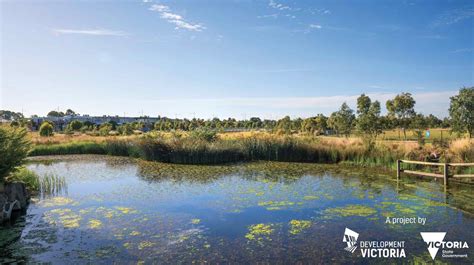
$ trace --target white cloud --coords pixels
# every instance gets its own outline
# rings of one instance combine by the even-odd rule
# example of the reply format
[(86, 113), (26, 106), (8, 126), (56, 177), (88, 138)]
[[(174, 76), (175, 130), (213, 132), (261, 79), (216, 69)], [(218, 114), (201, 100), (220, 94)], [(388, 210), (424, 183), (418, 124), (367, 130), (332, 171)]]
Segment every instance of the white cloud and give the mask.
[(176, 25), (175, 29), (180, 29), (178, 28), (186, 29), (192, 31), (201, 31), (207, 28), (199, 24), (192, 24), (182, 20), (170, 20), (167, 22), (173, 23)]
[(80, 34), (84, 35), (103, 36), (127, 36), (128, 34), (122, 31), (117, 31), (105, 29), (79, 29), (81, 30), (75, 29), (52, 29), (53, 33), (58, 34)]
[(172, 20), (181, 20), (182, 18), (182, 16), (175, 14), (167, 12), (163, 12), (162, 14), (161, 12), (161, 17), (165, 19)]
[(320, 29), (323, 27), (321, 25), (317, 24), (310, 24), (309, 27), (312, 28), (316, 29)]
[(170, 11), (169, 7), (164, 5), (157, 4), (153, 4), (149, 9), (151, 11), (163, 12), (167, 12)]
[(293, 9), (288, 6), (278, 3), (273, 0), (270, 0), (268, 5), (273, 8), (275, 9), (282, 10), (291, 10)]
[(444, 13), (437, 17), (437, 19), (431, 25), (435, 27), (445, 25), (451, 25), (470, 18), (474, 17), (474, 8), (470, 7), (464, 7), (466, 8), (462, 8), (450, 10)]
[(319, 14), (326, 15), (330, 15), (332, 12), (331, 11), (327, 9), (322, 9), (315, 8), (307, 10), (313, 15)]
[(198, 23), (194, 24), (187, 21), (180, 15), (171, 12), (171, 10), (168, 6), (159, 4), (153, 4), (148, 10), (160, 13), (160, 17), (166, 20), (166, 21), (175, 25), (175, 29), (185, 29), (191, 31), (201, 31), (207, 28)]

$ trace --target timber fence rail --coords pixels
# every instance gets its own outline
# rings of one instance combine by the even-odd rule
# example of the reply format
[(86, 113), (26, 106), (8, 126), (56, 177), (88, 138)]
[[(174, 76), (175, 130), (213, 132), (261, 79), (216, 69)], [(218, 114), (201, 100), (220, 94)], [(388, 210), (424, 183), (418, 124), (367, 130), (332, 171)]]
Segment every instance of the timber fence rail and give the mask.
[[(454, 174), (450, 175), (449, 167), (474, 167), (474, 163), (449, 163), (427, 162), (418, 161), (402, 160), (397, 160), (397, 179), (400, 179), (402, 171), (404, 173), (416, 175), (426, 176), (438, 178), (442, 178), (444, 182), (444, 185), (448, 185), (448, 178), (474, 178), (474, 174)], [(409, 164), (421, 165), (430, 166), (435, 166), (442, 167), (443, 174), (412, 170), (402, 169), (402, 163)]]

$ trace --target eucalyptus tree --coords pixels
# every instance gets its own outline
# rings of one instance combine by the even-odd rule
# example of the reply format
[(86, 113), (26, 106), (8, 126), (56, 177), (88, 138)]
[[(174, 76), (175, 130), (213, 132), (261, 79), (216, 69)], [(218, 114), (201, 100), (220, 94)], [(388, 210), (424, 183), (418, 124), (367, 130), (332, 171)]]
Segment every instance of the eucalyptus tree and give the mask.
[(474, 87), (467, 88), (463, 87), (465, 88), (460, 89), (459, 94), (450, 98), (451, 102), (450, 103), (449, 113), (451, 118), (451, 127), (454, 132), (461, 133), (467, 133), (471, 139), (474, 132)]
[(328, 122), (331, 126), (337, 133), (338, 134), (342, 134), (346, 136), (349, 136), (352, 131), (352, 130), (354, 123), (355, 118), (354, 111), (344, 102), (341, 106), (341, 107), (337, 112), (333, 112), (330, 117), (328, 121)]
[(414, 107), (416, 102), (410, 93), (401, 93), (396, 96), (393, 100), (388, 100), (386, 103), (386, 107), (388, 111), (389, 116), (397, 117), (397, 121), (399, 128), (400, 126), (403, 131), (405, 141), (407, 139), (406, 134), (406, 130), (410, 123), (410, 119), (415, 116), (415, 112)]
[(357, 99), (357, 109), (358, 117), (356, 121), (356, 127), (358, 131), (363, 137), (366, 141), (370, 148), (372, 148), (378, 135), (382, 133), (383, 126), (382, 121), (380, 116), (381, 110), (380, 102), (378, 101), (371, 102), (371, 98), (363, 94)]

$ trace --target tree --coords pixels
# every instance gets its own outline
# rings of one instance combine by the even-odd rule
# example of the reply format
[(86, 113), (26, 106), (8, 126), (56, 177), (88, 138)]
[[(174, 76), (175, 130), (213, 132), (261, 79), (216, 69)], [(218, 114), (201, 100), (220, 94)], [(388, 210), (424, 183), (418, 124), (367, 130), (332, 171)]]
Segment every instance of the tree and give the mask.
[(109, 133), (109, 132), (113, 130), (113, 128), (112, 124), (111, 124), (107, 122), (108, 123), (104, 123), (100, 125), (99, 130), (99, 135), (103, 136), (107, 136)]
[(133, 129), (132, 125), (128, 123), (125, 123), (117, 127), (118, 134), (119, 133), (123, 135), (129, 135), (133, 134)]
[(46, 121), (44, 121), (41, 125), (39, 131), (40, 136), (47, 137), (49, 137), (53, 135), (53, 131), (54, 131), (52, 124)]
[(368, 113), (369, 110), (371, 105), (371, 101), (370, 97), (369, 97), (364, 94), (362, 94), (357, 100), (357, 114), (359, 115)]
[(451, 119), (447, 117), (446, 117), (442, 120), (441, 125), (442, 128), (447, 128), (451, 127)]
[(416, 102), (415, 101), (410, 93), (401, 93), (396, 96), (393, 100), (388, 100), (386, 103), (386, 107), (390, 115), (395, 116), (398, 120), (398, 126), (401, 126), (404, 136), (405, 141), (406, 139), (406, 129), (409, 125), (410, 120), (415, 114), (414, 107)]
[(0, 182), (13, 171), (22, 164), (28, 153), (30, 149), (30, 142), (26, 139), (27, 131), (23, 128), (13, 128), (5, 126), (0, 126)]
[(437, 128), (441, 127), (442, 121), (443, 120), (441, 120), (432, 114), (429, 114), (429, 115), (425, 117), (426, 122), (428, 127), (433, 128)]
[(77, 120), (74, 120), (72, 121), (68, 124), (67, 129), (68, 129), (72, 131), (78, 131), (82, 128), (83, 124), (83, 123)]
[(353, 124), (355, 117), (356, 116), (352, 113), (355, 112), (344, 102), (341, 106), (340, 110), (331, 114), (331, 124), (338, 134), (342, 134), (346, 136), (349, 136), (352, 130)]
[(327, 125), (328, 118), (322, 114), (318, 114), (314, 119), (316, 123), (317, 134), (324, 134), (327, 129), (328, 123)]
[(301, 122), (301, 131), (304, 132), (317, 135), (322, 134), (324, 133), (327, 128), (327, 116), (326, 118), (323, 114), (319, 114), (315, 117), (312, 117), (305, 119)]
[(287, 134), (291, 133), (291, 119), (289, 116), (285, 116), (285, 117), (279, 120), (278, 119), (277, 125), (276, 127), (279, 132), (282, 132)]
[(311, 118), (304, 119), (301, 126), (301, 131), (306, 133), (313, 134), (314, 134), (317, 129), (317, 124), (314, 117), (309, 117)]
[(428, 125), (427, 120), (422, 114), (416, 114), (412, 119), (410, 125), (410, 126), (413, 130), (414, 135), (417, 139), (417, 140), (420, 146), (425, 144), (424, 131), (426, 130)]
[(357, 119), (356, 125), (357, 129), (363, 136), (364, 140), (366, 140), (369, 148), (372, 148), (378, 135), (382, 132), (382, 122), (380, 116), (381, 109), (379, 100), (372, 103), (369, 97), (362, 94), (357, 100), (357, 112), (359, 115)]
[(261, 127), (262, 123), (261, 119), (257, 117), (251, 117), (249, 121), (250, 122), (250, 126), (252, 129), (256, 129)]
[(65, 113), (66, 116), (74, 116), (78, 115), (76, 112), (70, 109), (67, 109)]
[(63, 117), (66, 115), (62, 112), (54, 111), (55, 110), (51, 111), (46, 115), (49, 117)]
[(11, 111), (5, 110), (0, 110), (0, 118), (2, 118), (6, 120), (15, 121), (17, 121), (24, 118), (23, 114), (19, 112), (16, 113)]
[(451, 126), (452, 131), (459, 133), (463, 133), (467, 132), (471, 139), (474, 132), (474, 87), (467, 88), (463, 87), (465, 88), (460, 89), (459, 94), (450, 98), (451, 102), (450, 103), (449, 113), (451, 118)]

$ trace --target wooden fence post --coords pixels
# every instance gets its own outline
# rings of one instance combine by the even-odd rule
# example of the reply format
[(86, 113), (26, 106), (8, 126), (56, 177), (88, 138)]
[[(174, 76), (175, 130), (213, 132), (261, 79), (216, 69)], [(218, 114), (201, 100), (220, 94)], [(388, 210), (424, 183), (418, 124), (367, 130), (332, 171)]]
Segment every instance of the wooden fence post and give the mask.
[(397, 180), (401, 179), (400, 178), (400, 177), (401, 171), (400, 173), (401, 167), (400, 167), (401, 165), (401, 161), (399, 160), (397, 160)]
[(450, 166), (446, 163), (444, 163), (443, 178), (444, 176), (444, 185), (447, 186), (448, 182), (448, 172), (449, 174), (448, 166)]

